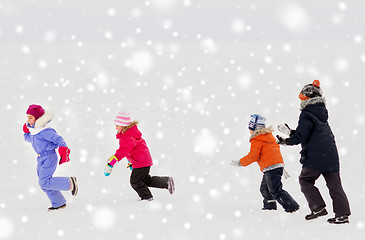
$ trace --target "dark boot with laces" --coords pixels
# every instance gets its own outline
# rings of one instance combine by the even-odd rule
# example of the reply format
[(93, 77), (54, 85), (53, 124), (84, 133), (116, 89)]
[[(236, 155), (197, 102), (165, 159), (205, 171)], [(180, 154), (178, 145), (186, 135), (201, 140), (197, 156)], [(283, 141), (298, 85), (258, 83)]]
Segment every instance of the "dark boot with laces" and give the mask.
[(314, 210), (309, 214), (305, 216), (306, 221), (307, 220), (310, 220), (318, 218), (318, 217), (327, 215), (328, 213), (325, 208), (326, 207), (322, 207), (318, 208)]
[(335, 218), (330, 218), (326, 221), (329, 223), (334, 224), (340, 224), (349, 223), (349, 217), (346, 215), (342, 215), (344, 216), (333, 217)]

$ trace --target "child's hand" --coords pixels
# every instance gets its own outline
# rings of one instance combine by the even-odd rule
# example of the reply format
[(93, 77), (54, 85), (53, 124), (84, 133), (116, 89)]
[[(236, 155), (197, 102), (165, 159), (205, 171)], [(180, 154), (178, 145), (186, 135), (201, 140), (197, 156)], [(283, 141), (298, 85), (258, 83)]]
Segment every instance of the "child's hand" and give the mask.
[(231, 166), (240, 167), (242, 166), (239, 160), (232, 160), (230, 164)]
[(104, 170), (104, 174), (105, 176), (109, 176), (111, 174), (113, 166), (112, 167), (109, 163), (105, 166)]
[(70, 153), (70, 149), (64, 146), (60, 146), (62, 147), (59, 147), (58, 151), (61, 158), (60, 159), (59, 163), (60, 165), (62, 164), (70, 161), (69, 155)]
[(109, 176), (111, 174), (112, 170), (112, 169), (115, 165), (116, 164), (118, 163), (118, 160), (116, 156), (114, 155), (112, 156), (108, 159), (106, 167), (104, 169), (104, 174), (105, 176)]
[(30, 133), (29, 129), (28, 128), (26, 122), (23, 126), (23, 132), (26, 133)]
[(113, 155), (108, 159), (107, 164), (108, 164), (113, 167), (115, 166), (115, 163), (116, 165), (119, 161), (115, 155)]

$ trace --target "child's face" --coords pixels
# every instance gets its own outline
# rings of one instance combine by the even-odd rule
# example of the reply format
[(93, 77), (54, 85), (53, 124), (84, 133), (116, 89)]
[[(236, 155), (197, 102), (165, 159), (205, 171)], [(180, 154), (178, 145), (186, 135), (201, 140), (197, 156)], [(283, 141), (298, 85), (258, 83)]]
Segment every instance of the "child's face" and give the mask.
[(29, 114), (27, 114), (28, 122), (30, 125), (34, 125), (34, 124), (36, 120), (34, 116)]
[(116, 131), (117, 129), (118, 133), (121, 133), (124, 128), (124, 126), (120, 126), (116, 125)]

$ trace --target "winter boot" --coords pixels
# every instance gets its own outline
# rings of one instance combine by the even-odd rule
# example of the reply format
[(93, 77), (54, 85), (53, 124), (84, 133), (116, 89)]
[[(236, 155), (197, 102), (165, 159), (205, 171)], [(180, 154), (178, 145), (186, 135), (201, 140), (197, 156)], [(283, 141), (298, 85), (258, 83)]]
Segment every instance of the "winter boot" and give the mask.
[(174, 181), (172, 177), (169, 177), (168, 180), (168, 190), (170, 194), (173, 194), (175, 190), (175, 188)]
[(331, 218), (328, 219), (327, 222), (333, 224), (340, 224), (349, 223), (349, 219), (347, 215), (344, 215), (342, 216)]
[(76, 177), (70, 177), (71, 185), (71, 194), (74, 196), (76, 196), (78, 192), (78, 188), (77, 181)]
[(299, 206), (293, 209), (286, 209), (284, 210), (288, 213), (293, 213), (299, 210)]
[(263, 206), (262, 210), (277, 210), (277, 205), (276, 200), (268, 200), (264, 199), (263, 202)]
[(56, 210), (63, 209), (66, 207), (66, 203), (58, 207), (52, 207), (48, 208), (48, 211), (52, 211)]
[(321, 207), (319, 208), (318, 208), (314, 210), (309, 214), (305, 216), (306, 221), (307, 220), (311, 220), (317, 218), (321, 216), (324, 216), (328, 214), (328, 213), (325, 208), (326, 207)]

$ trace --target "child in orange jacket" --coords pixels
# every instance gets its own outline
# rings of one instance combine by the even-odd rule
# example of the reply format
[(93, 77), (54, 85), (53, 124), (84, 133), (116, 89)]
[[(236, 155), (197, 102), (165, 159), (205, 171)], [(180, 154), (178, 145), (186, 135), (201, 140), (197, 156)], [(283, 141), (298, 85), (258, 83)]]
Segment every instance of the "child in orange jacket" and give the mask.
[(273, 131), (272, 127), (265, 128), (266, 119), (258, 114), (252, 114), (248, 127), (251, 134), (250, 138), (251, 148), (249, 153), (238, 161), (232, 161), (232, 165), (239, 166), (247, 166), (256, 161), (260, 167), (260, 169), (264, 174), (261, 182), (260, 191), (264, 199), (263, 202), (263, 210), (276, 210), (277, 206), (276, 201), (280, 203), (285, 210), (285, 211), (291, 213), (297, 211), (299, 207), (298, 203), (292, 198), (288, 192), (283, 189), (281, 180), (284, 169), (284, 162), (280, 151), (280, 147), (277, 143), (275, 138), (272, 133)]

